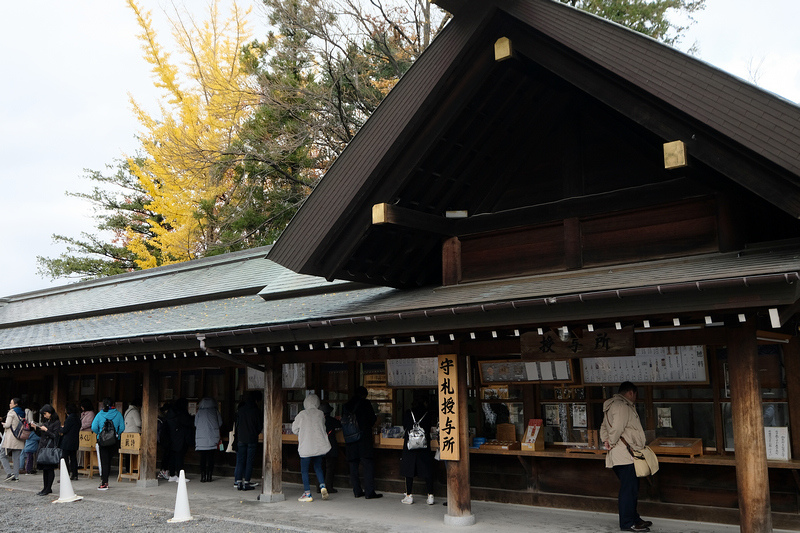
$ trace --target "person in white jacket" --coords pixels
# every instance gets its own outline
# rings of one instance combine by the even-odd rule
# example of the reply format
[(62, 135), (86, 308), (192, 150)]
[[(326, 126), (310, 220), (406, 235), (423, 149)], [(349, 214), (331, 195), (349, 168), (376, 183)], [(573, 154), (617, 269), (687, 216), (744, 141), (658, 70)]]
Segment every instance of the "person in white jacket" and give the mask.
[(298, 501), (309, 502), (313, 501), (310, 490), (309, 473), (309, 465), (313, 463), (323, 500), (328, 499), (328, 492), (324, 482), (324, 475), (322, 467), (323, 459), (331, 447), (327, 434), (325, 424), (325, 414), (319, 409), (320, 399), (316, 394), (310, 393), (304, 401), (304, 410), (297, 415), (292, 425), (292, 432), (298, 436), (298, 450), (301, 460), (301, 474), (304, 487), (304, 492)]
[(212, 398), (206, 397), (200, 401), (197, 412), (194, 418), (195, 429), (195, 449), (199, 452), (200, 458), (201, 482), (211, 482), (213, 479), (213, 472), (215, 464), (215, 454), (218, 448), (220, 441), (220, 428), (222, 424), (222, 417), (218, 409), (216, 401)]
[(606, 468), (611, 468), (620, 481), (620, 488), (618, 497), (619, 519), (621, 530), (640, 532), (648, 532), (652, 522), (643, 520), (637, 512), (639, 484), (629, 447), (635, 451), (641, 450), (646, 444), (645, 434), (636, 409), (637, 386), (630, 382), (623, 382), (614, 396), (606, 401), (603, 407), (604, 417), (600, 431), (600, 438), (608, 452), (606, 458)]
[(124, 415), (124, 422), (127, 433), (141, 433), (141, 426), (142, 426), (140, 409), (142, 401), (137, 398), (130, 403)]

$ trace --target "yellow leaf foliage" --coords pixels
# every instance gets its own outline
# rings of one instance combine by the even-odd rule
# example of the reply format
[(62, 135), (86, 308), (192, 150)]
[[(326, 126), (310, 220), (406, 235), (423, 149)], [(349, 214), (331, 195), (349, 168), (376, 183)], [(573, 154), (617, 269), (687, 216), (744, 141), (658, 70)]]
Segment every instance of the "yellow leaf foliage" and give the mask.
[(219, 16), (219, 0), (210, 1), (208, 21), (198, 24), (193, 18), (177, 11), (170, 17), (177, 54), (185, 61), (179, 67), (159, 45), (149, 12), (144, 12), (135, 0), (128, 0), (142, 31), (140, 35), (144, 57), (152, 67), (156, 87), (163, 90), (158, 116), (151, 115), (131, 97), (134, 112), (142, 127), (140, 140), (145, 162), (139, 164), (132, 158), (128, 159), (132, 171), (153, 199), (147, 208), (164, 218), (150, 221), (155, 236), (145, 243), (141, 235), (130, 232), (128, 248), (137, 255), (137, 266), (145, 268), (189, 260), (200, 255), (214, 241), (216, 230), (213, 220), (214, 210), (228, 201), (228, 191), (232, 184), (230, 174), (219, 174), (217, 163), (225, 154), (256, 102), (248, 77), (239, 67), (239, 50), (251, 37), (247, 19), (251, 10), (242, 10), (233, 1), (229, 17), (224, 20)]

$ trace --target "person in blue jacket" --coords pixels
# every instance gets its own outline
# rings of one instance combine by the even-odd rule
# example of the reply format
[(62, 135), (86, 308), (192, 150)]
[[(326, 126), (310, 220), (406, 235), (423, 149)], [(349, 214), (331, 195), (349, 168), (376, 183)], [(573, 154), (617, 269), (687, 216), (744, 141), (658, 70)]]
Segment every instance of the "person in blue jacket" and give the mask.
[(124, 418), (122, 414), (116, 410), (114, 402), (111, 398), (104, 398), (102, 402), (104, 407), (95, 417), (92, 423), (92, 431), (98, 435), (98, 440), (107, 420), (110, 420), (114, 427), (117, 441), (112, 444), (103, 446), (98, 443), (100, 459), (101, 479), (101, 483), (98, 489), (102, 491), (109, 490), (108, 481), (111, 464), (111, 458), (116, 448), (118, 448), (118, 440), (125, 429)]

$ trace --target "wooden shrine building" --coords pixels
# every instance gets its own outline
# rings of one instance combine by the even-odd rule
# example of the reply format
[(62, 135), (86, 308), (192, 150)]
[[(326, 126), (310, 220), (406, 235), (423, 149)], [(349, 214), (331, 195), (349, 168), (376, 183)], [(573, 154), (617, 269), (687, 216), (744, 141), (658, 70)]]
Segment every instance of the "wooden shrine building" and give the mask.
[[(747, 533), (800, 527), (800, 345), (798, 338), (800, 248), (800, 107), (647, 37), (552, 0), (440, 0), (455, 17), (387, 97), (316, 188), (274, 246), (0, 299), (0, 385), (13, 395), (54, 402), (58, 409), (80, 397), (143, 398), (143, 485), (155, 482), (155, 418), (159, 404), (177, 397), (217, 399), (229, 430), (237, 402), (247, 389), (263, 387), (265, 420), (262, 501), (282, 501), (282, 481), (300, 479), (296, 445), (284, 431), (308, 390), (315, 390), (338, 411), (359, 384), (366, 386), (383, 426), (396, 426), (415, 395), (438, 400), (442, 359), (457, 367), (454, 438), (446, 442), (440, 413), (440, 447), (459, 458), (440, 462), (436, 491), (447, 492), (447, 523), (470, 525), (473, 499), (616, 513), (616, 479), (592, 445), (604, 402), (625, 379), (639, 384), (639, 411), (649, 439), (661, 444), (661, 471), (642, 487), (639, 510), (643, 515), (736, 523)], [(402, 492), (398, 445), (377, 435), (378, 489)], [(544, 446), (523, 447), (529, 422), (539, 420)]]

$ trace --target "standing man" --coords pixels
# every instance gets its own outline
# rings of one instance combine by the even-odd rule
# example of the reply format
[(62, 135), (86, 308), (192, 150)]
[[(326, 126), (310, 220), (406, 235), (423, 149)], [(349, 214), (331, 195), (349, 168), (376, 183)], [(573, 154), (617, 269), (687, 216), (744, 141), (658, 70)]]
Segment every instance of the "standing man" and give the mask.
[(235, 437), (236, 454), (235, 485), (238, 490), (253, 490), (259, 483), (252, 483), (251, 479), (256, 453), (261, 447), (257, 439), (263, 428), (263, 415), (257, 404), (258, 391), (250, 391), (247, 395), (244, 403), (240, 405), (236, 418)]
[(635, 405), (638, 392), (636, 385), (630, 382), (623, 382), (614, 396), (605, 402), (603, 407), (604, 417), (600, 431), (600, 437), (607, 452), (606, 467), (612, 469), (620, 481), (620, 486), (618, 498), (620, 528), (624, 531), (649, 532), (652, 522), (643, 520), (637, 512), (639, 482), (628, 446), (634, 450), (640, 450), (646, 446), (645, 435)]
[[(343, 413), (353, 413), (357, 421), (360, 436), (357, 441), (346, 443), (346, 454), (349, 466), (351, 483), (355, 498), (363, 496), (367, 499), (380, 498), (383, 494), (376, 493), (374, 487), (374, 464), (373, 427), (377, 419), (371, 404), (367, 398), (368, 392), (364, 386), (358, 386), (355, 391), (354, 397), (343, 406)], [(364, 484), (362, 489), (359, 477), (359, 465), (363, 465), (363, 472)]]

